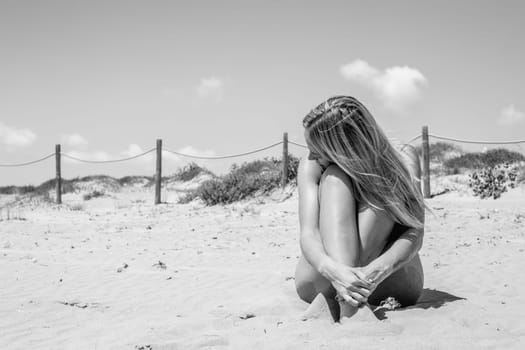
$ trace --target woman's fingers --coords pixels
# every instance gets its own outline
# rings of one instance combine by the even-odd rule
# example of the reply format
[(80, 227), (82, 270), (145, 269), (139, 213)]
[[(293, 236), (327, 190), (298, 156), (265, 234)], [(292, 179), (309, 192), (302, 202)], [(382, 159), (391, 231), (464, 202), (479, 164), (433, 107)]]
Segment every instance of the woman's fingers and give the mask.
[(344, 296), (345, 302), (346, 302), (351, 305), (355, 307), (359, 307), (360, 306), (360, 302), (359, 302), (352, 298), (347, 295), (348, 296)]
[(361, 294), (357, 292), (352, 291), (340, 285), (336, 286), (337, 297), (335, 297), (339, 300), (343, 300), (353, 306), (357, 307), (361, 305), (362, 304), (367, 302), (368, 297)]
[(355, 275), (362, 281), (366, 282), (371, 283), (373, 280), (369, 278), (369, 276), (359, 269), (355, 269), (354, 272)]
[(356, 293), (366, 298), (367, 298), (371, 295), (372, 291), (372, 290), (364, 288), (353, 286), (355, 285), (349, 285), (351, 286), (347, 287), (347, 290), (351, 292)]
[(334, 286), (336, 290), (337, 293), (336, 298), (338, 301), (344, 301), (348, 303), (353, 306), (359, 306), (360, 302), (352, 297), (350, 294), (351, 293), (348, 289), (343, 286), (339, 284), (335, 284)]
[(374, 286), (374, 282), (362, 279), (361, 278), (361, 277), (356, 274), (356, 280), (351, 283), (355, 286), (358, 286), (366, 289), (370, 289)]
[(358, 279), (354, 279), (354, 280), (346, 282), (347, 283), (341, 283), (345, 288), (361, 294), (367, 297), (370, 295), (375, 288), (376, 287), (374, 283), (364, 282)]
[(365, 303), (367, 302), (367, 298), (360, 294), (355, 292), (349, 292), (348, 295), (349, 296), (354, 300), (358, 302), (360, 304)]
[(361, 304), (362, 303), (353, 298), (347, 294), (340, 295), (338, 294), (340, 301), (341, 299), (345, 302), (355, 307), (359, 307)]

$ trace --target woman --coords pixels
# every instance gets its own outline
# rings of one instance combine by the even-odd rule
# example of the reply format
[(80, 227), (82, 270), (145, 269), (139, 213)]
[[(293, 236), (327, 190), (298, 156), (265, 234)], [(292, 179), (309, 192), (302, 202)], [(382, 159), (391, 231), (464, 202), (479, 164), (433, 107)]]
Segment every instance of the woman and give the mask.
[(415, 304), (421, 293), (423, 285), (423, 273), (418, 254), (423, 239), (425, 206), (419, 186), (419, 159), (414, 149), (410, 147), (398, 152), (388, 140), (368, 110), (355, 98), (344, 96), (335, 96), (315, 107), (304, 119), (305, 135), (309, 150), (308, 157), (301, 160), (298, 174), (301, 257), (296, 270), (296, 288), (301, 299), (310, 303), (318, 296), (326, 298), (327, 302), (338, 309), (340, 321), (353, 315), (366, 304), (377, 305), (388, 297), (394, 297), (403, 307)]

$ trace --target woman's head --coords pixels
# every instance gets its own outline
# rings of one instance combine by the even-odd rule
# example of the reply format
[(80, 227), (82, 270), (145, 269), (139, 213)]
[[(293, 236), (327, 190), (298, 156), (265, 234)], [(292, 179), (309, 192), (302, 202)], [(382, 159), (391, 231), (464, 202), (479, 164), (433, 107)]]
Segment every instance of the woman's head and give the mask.
[(398, 154), (365, 106), (355, 98), (347, 96), (336, 96), (330, 98), (313, 109), (302, 121), (305, 128), (305, 137), (309, 148), (314, 157), (326, 162), (336, 163), (351, 178), (357, 199), (377, 208), (386, 210), (397, 221), (408, 226), (421, 227), (424, 207), (424, 203), (419, 190), (412, 181), (409, 172), (401, 160)]
[(305, 128), (305, 137), (311, 152), (323, 159), (327, 159), (337, 164), (336, 158), (348, 156), (349, 160), (360, 158), (361, 159), (367, 155), (372, 155), (371, 150), (379, 148), (379, 144), (387, 140), (382, 134), (374, 119), (365, 106), (353, 97), (343, 96), (338, 96), (330, 98), (313, 109), (303, 120), (303, 124)]

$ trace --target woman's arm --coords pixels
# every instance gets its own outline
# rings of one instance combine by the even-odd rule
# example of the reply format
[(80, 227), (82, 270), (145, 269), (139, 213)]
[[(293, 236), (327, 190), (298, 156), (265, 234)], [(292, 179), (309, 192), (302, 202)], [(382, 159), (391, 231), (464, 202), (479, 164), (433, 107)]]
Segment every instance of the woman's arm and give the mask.
[(317, 161), (309, 157), (302, 159), (299, 165), (298, 177), (299, 197), (300, 244), (303, 255), (310, 265), (331, 283), (340, 297), (351, 304), (356, 307), (365, 302), (367, 297), (370, 295), (374, 287), (372, 283), (366, 281), (365, 277), (360, 268), (355, 268), (347, 266), (331, 258), (326, 252), (322, 242), (319, 224), (320, 203), (319, 202), (319, 185), (323, 170)]
[(423, 229), (419, 229), (409, 228), (381, 255), (363, 268), (363, 271), (367, 277), (367, 279), (377, 285), (393, 273), (412, 260), (417, 254), (422, 245), (423, 239)]
[(320, 178), (321, 180), (322, 170), (319, 164), (308, 156), (302, 158), (299, 165), (298, 174), (299, 206), (300, 240), (300, 247), (305, 258), (310, 264), (314, 268), (326, 277), (326, 267), (329, 258), (325, 252), (321, 239), (319, 227), (319, 202), (318, 195)]
[(321, 275), (331, 282), (340, 284), (347, 280), (354, 280), (355, 273), (362, 281), (354, 283), (362, 287), (370, 287), (370, 284), (364, 280), (364, 274), (361, 274), (358, 268), (349, 272), (350, 268), (336, 261), (327, 254), (324, 248), (319, 227), (319, 214), (320, 210), (319, 199), (319, 184), (323, 170), (317, 161), (316, 161), (309, 156), (301, 159), (298, 172), (299, 202), (300, 240), (300, 244), (301, 250), (305, 258), (311, 266), (317, 270)]

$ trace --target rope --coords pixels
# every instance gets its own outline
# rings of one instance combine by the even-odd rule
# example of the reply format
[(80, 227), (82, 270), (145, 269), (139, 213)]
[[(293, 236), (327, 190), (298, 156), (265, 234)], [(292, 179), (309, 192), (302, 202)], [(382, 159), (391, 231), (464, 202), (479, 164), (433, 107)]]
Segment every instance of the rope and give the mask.
[(23, 163), (11, 164), (0, 164), (0, 167), (18, 167), (25, 166), (37, 163), (45, 160), (54, 156), (55, 156), (55, 153), (54, 153), (40, 159)]
[(428, 135), (430, 136), (438, 139), (451, 141), (458, 142), (476, 144), (514, 144), (525, 143), (525, 140), (505, 141), (481, 141), (463, 140), (452, 138), (441, 136), (430, 134)]
[(138, 158), (156, 150), (156, 148), (153, 148), (140, 154), (135, 155), (130, 157), (120, 159), (108, 160), (99, 160), (101, 161), (93, 160), (86, 160), (78, 158), (75, 157), (64, 153), (60, 154), (66, 158), (72, 159), (80, 162), (91, 163), (98, 163), (96, 164), (105, 163), (113, 163), (126, 161)]
[(288, 141), (289, 143), (300, 147), (307, 148), (309, 148), (305, 145), (303, 145), (292, 141)]
[(239, 154), (230, 155), (224, 156), (201, 156), (189, 155), (173, 151), (167, 149), (163, 149), (166, 151), (173, 154), (185, 157), (199, 159), (222, 159), (238, 157), (248, 155), (269, 149), (279, 145), (283, 143), (283, 141), (280, 141), (269, 146), (265, 147), (255, 150)]
[(405, 143), (408, 144), (409, 144), (414, 141), (422, 137), (422, 135), (419, 135), (413, 138), (407, 142)]
[[(198, 156), (185, 154), (167, 149), (162, 149), (165, 151), (179, 156), (198, 159), (223, 159), (239, 157), (257, 153), (277, 146), (283, 143), (282, 140), (271, 145), (247, 152), (237, 154), (222, 156)], [(98, 164), (105, 163), (114, 163), (126, 161), (141, 157), (156, 150), (156, 148), (152, 148), (152, 149), (136, 155), (125, 158), (109, 160), (87, 160), (78, 158), (62, 152), (61, 155), (67, 158), (81, 162), (88, 163), (94, 163)], [(482, 141), (464, 140), (448, 137), (431, 134), (428, 136), (438, 139), (462, 143), (479, 144), (518, 144), (525, 143), (525, 140), (503, 141)], [(53, 153), (36, 160), (23, 163), (7, 164), (0, 164), (0, 167), (20, 167), (34, 164), (48, 159), (56, 155)], [(287, 141), (291, 144), (303, 148), (308, 148), (307, 146), (293, 141)], [(423, 136), (418, 135), (405, 143), (409, 144)]]

